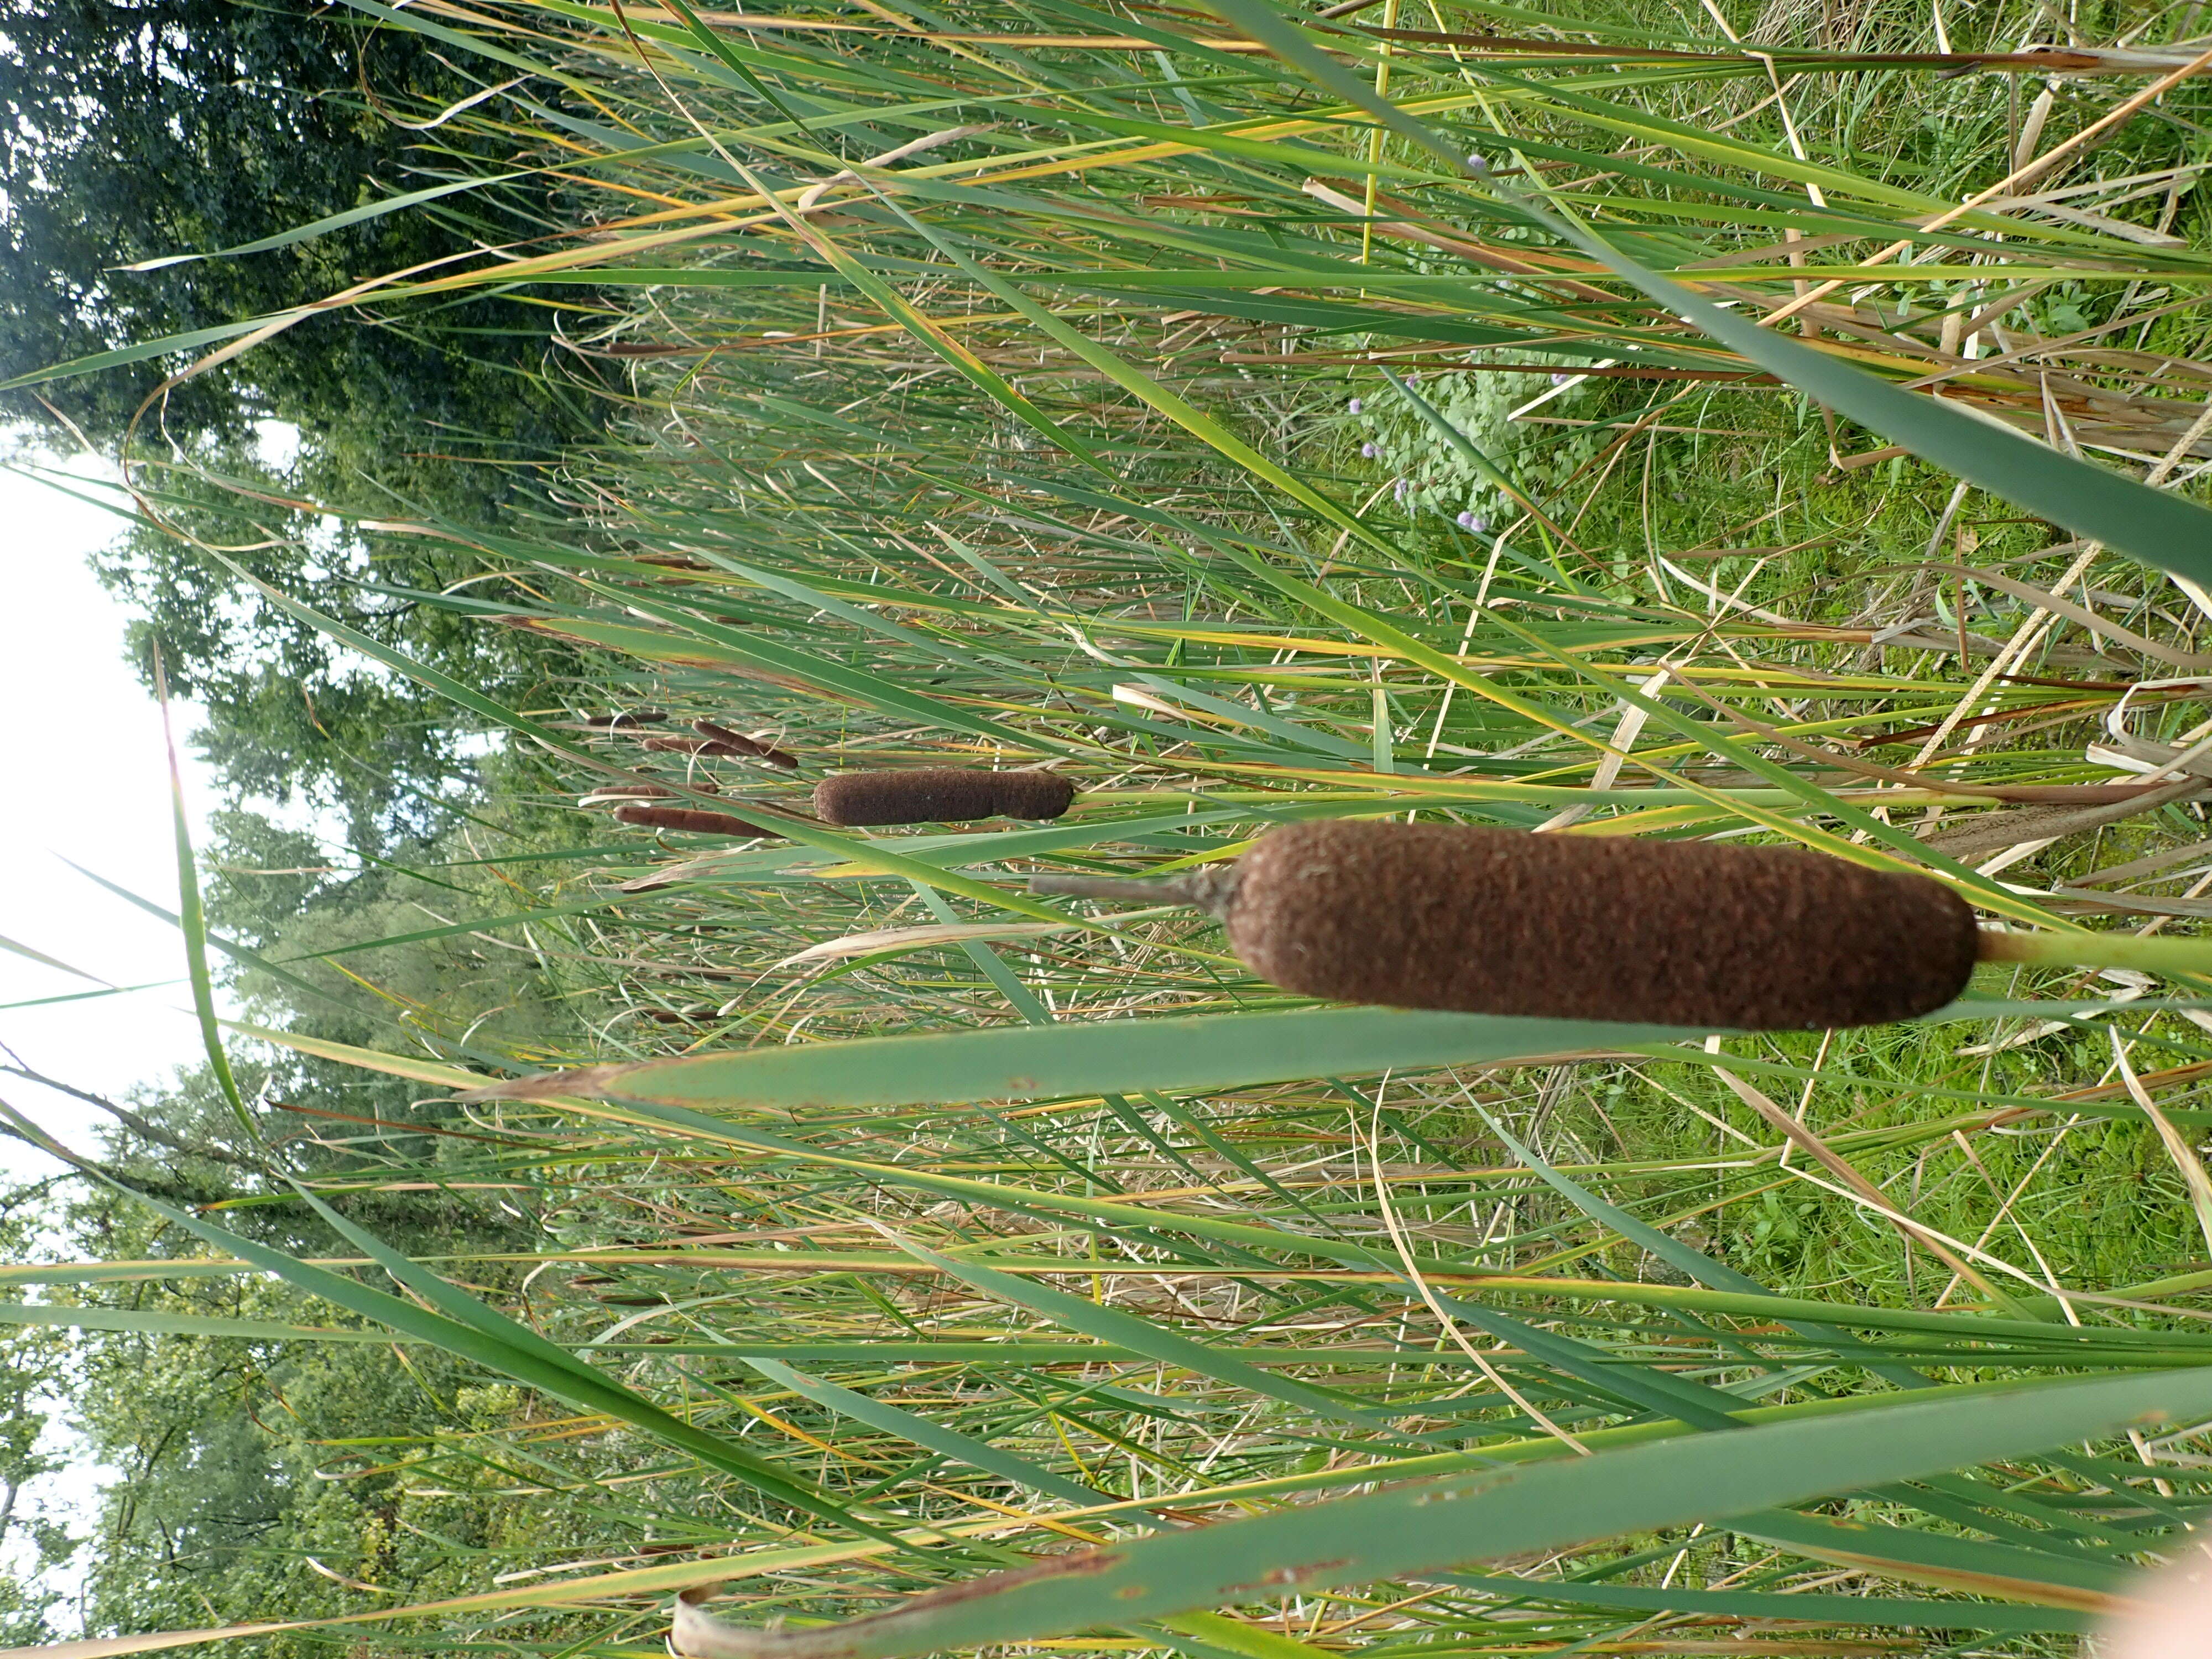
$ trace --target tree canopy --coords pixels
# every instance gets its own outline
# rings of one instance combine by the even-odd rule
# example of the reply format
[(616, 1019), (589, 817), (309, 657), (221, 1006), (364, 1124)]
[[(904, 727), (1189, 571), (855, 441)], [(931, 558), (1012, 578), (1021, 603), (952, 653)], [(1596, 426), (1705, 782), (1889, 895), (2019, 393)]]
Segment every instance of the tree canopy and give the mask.
[[(380, 276), (535, 234), (542, 195), (521, 183), (365, 219), (284, 246), (210, 258), (486, 166), (487, 137), (437, 114), (483, 89), (416, 33), (301, 0), (0, 0), (0, 380), (129, 344), (283, 312)], [(303, 500), (380, 521), (434, 514), (469, 525), (498, 525), (530, 500), (538, 467), (598, 422), (598, 406), (568, 353), (548, 367), (555, 309), (495, 296), (441, 307), (349, 311), (306, 320), (169, 391), (137, 428), (142, 487), (178, 528), (245, 554), (255, 574), (293, 592), (309, 592), (351, 625), (471, 681), (516, 693), (535, 672), (519, 645), (408, 597), (474, 576), (482, 567), (468, 548), (364, 529), (285, 504)], [(102, 561), (102, 574), (145, 616), (130, 648), (145, 672), (158, 642), (173, 684), (211, 710), (199, 742), (236, 792), (286, 799), (303, 790), (370, 842), (428, 829), (422, 798), (472, 778), (467, 741), (447, 706), (343, 653), (174, 534), (142, 524)], [(0, 415), (114, 446), (146, 397), (192, 356), (182, 352), (0, 395)], [(270, 421), (299, 429), (299, 454), (280, 472), (255, 459), (257, 426)]]

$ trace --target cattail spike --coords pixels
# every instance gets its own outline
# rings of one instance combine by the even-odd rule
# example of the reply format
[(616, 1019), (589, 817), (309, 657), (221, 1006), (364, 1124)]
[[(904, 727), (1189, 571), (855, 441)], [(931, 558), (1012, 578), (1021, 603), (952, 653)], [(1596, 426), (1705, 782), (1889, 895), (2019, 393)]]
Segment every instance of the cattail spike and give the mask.
[[(1335, 820), (1272, 830), (1233, 866), (1213, 866), (1184, 875), (1182, 898), (1220, 915), (1231, 947), (1252, 972), (1301, 995), (1412, 1009), (1736, 1030), (1804, 1030), (1880, 1024), (1925, 1015), (1954, 1000), (1970, 980), (1979, 947), (1972, 910), (1954, 891), (1926, 876), (1881, 872), (1797, 849), (1518, 833), (1459, 826)], [(1113, 898), (1167, 894), (1168, 884), (1080, 889)]]
[(1049, 772), (937, 768), (846, 773), (823, 780), (813, 791), (814, 811), (828, 823), (848, 827), (964, 822), (998, 816), (1045, 821), (1060, 817), (1073, 802), (1076, 790), (1068, 780)]
[(785, 839), (784, 831), (732, 815), (698, 809), (627, 805), (617, 807), (611, 816), (618, 822), (631, 826), (742, 838), (763, 837)]

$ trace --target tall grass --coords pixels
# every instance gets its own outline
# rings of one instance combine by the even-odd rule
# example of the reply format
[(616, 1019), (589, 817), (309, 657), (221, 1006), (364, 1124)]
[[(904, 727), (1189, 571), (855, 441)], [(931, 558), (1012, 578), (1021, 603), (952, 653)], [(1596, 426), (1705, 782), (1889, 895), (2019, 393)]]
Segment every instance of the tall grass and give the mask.
[[(2006, 968), (1933, 1022), (1797, 1039), (1311, 1007), (1246, 975), (1207, 923), (1032, 899), (1024, 872), (1187, 869), (1300, 817), (1398, 815), (1589, 836), (1757, 836), (1932, 872), (2021, 927), (2187, 928), (2203, 915), (2203, 827), (2186, 788), (2113, 799), (2118, 769), (2197, 764), (2212, 544), (2193, 483), (2212, 448), (2195, 211), (2200, 49), (2143, 33), (2048, 87), (1878, 5), (1718, 27), (1649, 9), (1376, 7), (1290, 34), (1279, 12), (1050, 3), (737, 11), (350, 3), (513, 87), (454, 116), (564, 181), (568, 223), (502, 222), (499, 181), (428, 178), (417, 209), (467, 215), (493, 248), (479, 267), (404, 275), (345, 304), (403, 308), (491, 284), (561, 308), (569, 365), (626, 411), (613, 438), (568, 460), (537, 521), (497, 532), (414, 516), (501, 577), (429, 599), (574, 645), (589, 672), (507, 710), (320, 615), (313, 593), (273, 596), (537, 755), (544, 802), (647, 776), (690, 803), (775, 818), (782, 842), (638, 836), (579, 810), (574, 844), (477, 849), (507, 896), (440, 927), (518, 945), (578, 1016), (573, 1042), (503, 1053), (430, 1018), (377, 1053), (240, 1027), (453, 1093), (477, 1137), (432, 1164), (364, 1138), (360, 1176), (301, 1199), (431, 1179), (495, 1183), (545, 1229), (522, 1304), (497, 1310), (465, 1289), (471, 1263), (412, 1264), (355, 1231), (348, 1262), (298, 1263), (177, 1211), (212, 1253), (191, 1274), (274, 1272), (321, 1304), (539, 1390), (506, 1425), (404, 1449), (413, 1498), (568, 1505), (595, 1549), (452, 1605), (362, 1608), (393, 1641), (612, 1655), (659, 1640), (668, 1590), (723, 1585), (722, 1629), (680, 1613), (687, 1653), (895, 1655), (982, 1645), (1223, 1652), (2060, 1652), (2205, 1513), (2208, 1050), (2189, 982)], [(853, 836), (806, 817), (803, 791), (827, 770), (914, 763), (1054, 766), (1084, 790), (1060, 823)], [(774, 738), (798, 774), (669, 756), (597, 720), (646, 705)], [(187, 1279), (160, 1311), (87, 1310), (100, 1327), (191, 1332)], [(1972, 43), (2012, 54), (2020, 19)]]

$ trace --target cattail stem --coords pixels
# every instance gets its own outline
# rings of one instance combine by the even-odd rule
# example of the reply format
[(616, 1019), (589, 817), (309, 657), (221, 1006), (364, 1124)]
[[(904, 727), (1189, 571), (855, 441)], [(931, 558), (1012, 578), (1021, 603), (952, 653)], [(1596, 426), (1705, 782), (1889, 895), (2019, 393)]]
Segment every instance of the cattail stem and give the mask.
[(1181, 883), (1175, 878), (1138, 878), (1100, 877), (1083, 875), (1032, 876), (1028, 885), (1032, 893), (1115, 900), (1125, 899), (1138, 901), (1155, 896), (1172, 902), (1182, 902)]
[(1029, 884), (1031, 893), (1185, 905), (1207, 910), (1218, 919), (1224, 919), (1234, 897), (1238, 873), (1235, 864), (1208, 866), (1173, 876), (1146, 878), (1119, 878), (1073, 874), (1030, 877)]
[(2164, 975), (2212, 975), (2212, 939), (2142, 937), (2130, 933), (2105, 933), (2000, 931), (1984, 927), (1978, 937), (1978, 959), (1985, 962), (2010, 962), (2047, 966), (2129, 969)]

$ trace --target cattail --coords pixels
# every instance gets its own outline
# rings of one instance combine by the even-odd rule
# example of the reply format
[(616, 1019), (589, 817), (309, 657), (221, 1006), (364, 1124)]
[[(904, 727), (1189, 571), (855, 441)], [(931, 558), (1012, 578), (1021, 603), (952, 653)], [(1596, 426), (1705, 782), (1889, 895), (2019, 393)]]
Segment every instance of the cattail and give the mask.
[(1801, 1030), (1878, 1024), (1923, 1015), (1951, 1002), (1970, 979), (1980, 940), (1970, 907), (1943, 884), (1918, 874), (1886, 873), (1801, 849), (1518, 833), (1458, 826), (1327, 820), (1269, 832), (1240, 861), (1158, 884), (1068, 877), (1036, 878), (1032, 890), (1098, 896), (1164, 896), (1213, 910), (1239, 957), (1257, 975), (1304, 995), (1418, 1009), (1746, 1030)]
[(629, 805), (618, 806), (612, 814), (617, 822), (638, 827), (747, 838), (757, 837), (784, 838), (782, 831), (731, 815), (698, 809)]
[(796, 769), (799, 764), (797, 757), (707, 719), (700, 718), (693, 720), (692, 729), (713, 743), (721, 744), (730, 753), (759, 760), (783, 769)]
[(1055, 819), (1067, 810), (1076, 793), (1072, 782), (1054, 774), (1036, 771), (991, 771), (944, 768), (850, 773), (823, 780), (812, 792), (815, 813), (828, 823), (849, 827), (969, 821), (998, 816), (1029, 819)]
[(665, 711), (656, 709), (641, 709), (580, 717), (578, 724), (586, 726), (611, 730), (618, 730), (664, 722), (669, 718)]

